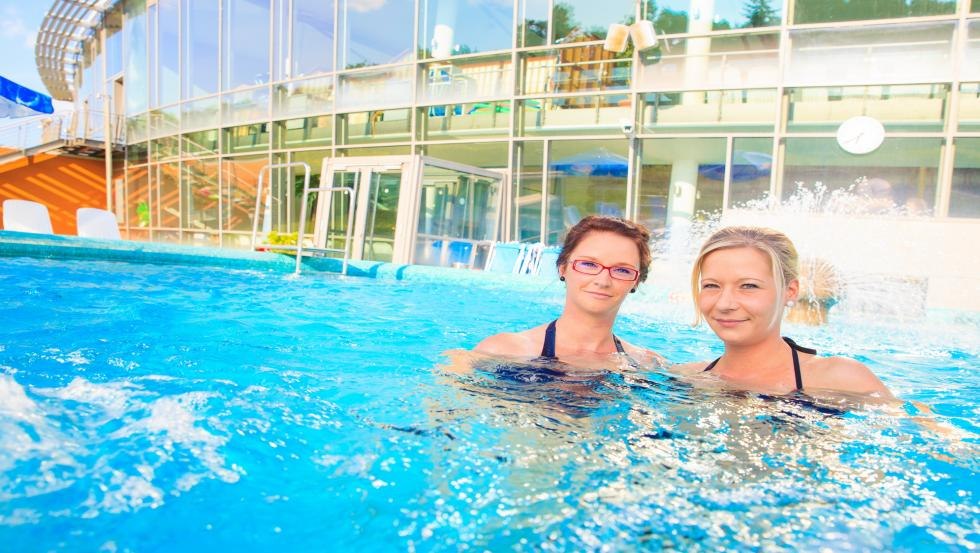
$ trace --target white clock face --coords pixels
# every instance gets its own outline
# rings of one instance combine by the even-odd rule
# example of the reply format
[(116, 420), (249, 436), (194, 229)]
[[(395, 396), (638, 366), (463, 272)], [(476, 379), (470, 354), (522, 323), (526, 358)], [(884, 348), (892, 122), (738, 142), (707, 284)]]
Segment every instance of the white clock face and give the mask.
[(885, 129), (879, 121), (871, 117), (865, 116), (857, 116), (844, 121), (839, 127), (836, 134), (837, 141), (841, 148), (852, 154), (867, 154), (878, 148), (883, 142), (885, 135)]

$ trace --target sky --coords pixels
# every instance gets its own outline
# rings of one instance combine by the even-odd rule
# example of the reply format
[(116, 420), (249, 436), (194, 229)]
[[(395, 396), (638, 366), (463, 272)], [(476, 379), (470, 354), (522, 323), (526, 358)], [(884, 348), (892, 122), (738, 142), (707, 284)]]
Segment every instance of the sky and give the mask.
[(0, 50), (3, 54), (0, 64), (0, 75), (28, 87), (43, 93), (47, 93), (37, 71), (34, 54), (35, 37), (42, 21), (53, 1), (37, 0), (30, 1), (16, 0), (0, 0)]

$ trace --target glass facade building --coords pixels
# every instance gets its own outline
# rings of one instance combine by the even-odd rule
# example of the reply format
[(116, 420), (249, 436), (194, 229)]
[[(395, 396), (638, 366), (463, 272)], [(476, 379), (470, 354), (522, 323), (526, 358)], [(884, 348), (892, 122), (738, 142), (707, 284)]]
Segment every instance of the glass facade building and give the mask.
[[(274, 228), (298, 230), (303, 161), (308, 164), (315, 184), (321, 176), (336, 185), (358, 183), (368, 207), (359, 211), (360, 258), (446, 264), (456, 259), (442, 241), (515, 240), (559, 244), (567, 228), (586, 214), (615, 214), (641, 221), (658, 233), (677, 223), (732, 209), (760, 209), (805, 190), (850, 190), (868, 197), (889, 217), (980, 218), (980, 0), (277, 0), (125, 0), (109, 8), (84, 48), (72, 86), (77, 105), (95, 104), (107, 95), (126, 118), (126, 156), (113, 187), (129, 238), (246, 247), (257, 210), (257, 178), (267, 164)], [(885, 140), (870, 154), (847, 153), (836, 140), (839, 124), (855, 116), (871, 116), (885, 127)], [(659, 39), (655, 47), (618, 53), (602, 48), (609, 24), (651, 21)], [(334, 197), (329, 210), (313, 209), (307, 224), (331, 240), (343, 227), (348, 204)], [(411, 227), (412, 236), (400, 240), (398, 228)]]

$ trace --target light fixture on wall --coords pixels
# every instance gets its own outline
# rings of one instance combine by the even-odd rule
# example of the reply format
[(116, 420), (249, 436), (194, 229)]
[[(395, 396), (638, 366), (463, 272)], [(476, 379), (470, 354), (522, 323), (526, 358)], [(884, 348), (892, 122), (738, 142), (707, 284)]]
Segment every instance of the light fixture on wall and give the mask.
[(637, 51), (641, 51), (655, 47), (658, 43), (657, 35), (652, 22), (646, 20), (642, 20), (628, 26), (623, 24), (614, 23), (609, 25), (606, 38), (602, 48), (608, 51), (621, 53), (625, 51), (630, 36)]

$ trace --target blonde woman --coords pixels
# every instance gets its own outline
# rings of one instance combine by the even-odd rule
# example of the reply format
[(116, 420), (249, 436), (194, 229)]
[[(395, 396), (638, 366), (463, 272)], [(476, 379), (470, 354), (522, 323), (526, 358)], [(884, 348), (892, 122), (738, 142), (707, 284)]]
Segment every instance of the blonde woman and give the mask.
[(790, 339), (782, 337), (780, 330), (784, 308), (792, 306), (799, 292), (797, 251), (787, 236), (773, 229), (754, 227), (728, 227), (715, 232), (703, 245), (693, 267), (691, 282), (697, 324), (704, 320), (725, 344), (723, 356), (711, 362), (690, 363), (676, 367), (677, 371), (686, 374), (711, 373), (728, 386), (774, 394), (834, 392), (867, 395), (883, 399), (893, 399), (892, 394), (867, 366), (854, 360), (840, 357), (818, 357), (814, 350), (800, 346)]

